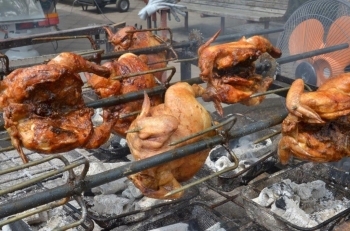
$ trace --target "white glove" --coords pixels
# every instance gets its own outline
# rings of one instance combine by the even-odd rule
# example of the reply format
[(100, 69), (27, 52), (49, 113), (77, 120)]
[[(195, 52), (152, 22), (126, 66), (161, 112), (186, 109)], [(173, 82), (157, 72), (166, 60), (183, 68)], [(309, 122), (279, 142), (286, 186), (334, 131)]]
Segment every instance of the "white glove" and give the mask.
[(186, 6), (175, 4), (179, 1), (175, 0), (149, 0), (147, 5), (142, 9), (140, 10), (138, 14), (140, 18), (144, 20), (151, 15), (157, 11), (163, 9), (169, 9), (171, 14), (174, 16), (175, 20), (179, 22), (181, 20), (178, 16), (178, 14), (185, 16), (186, 14), (185, 12), (187, 8)]

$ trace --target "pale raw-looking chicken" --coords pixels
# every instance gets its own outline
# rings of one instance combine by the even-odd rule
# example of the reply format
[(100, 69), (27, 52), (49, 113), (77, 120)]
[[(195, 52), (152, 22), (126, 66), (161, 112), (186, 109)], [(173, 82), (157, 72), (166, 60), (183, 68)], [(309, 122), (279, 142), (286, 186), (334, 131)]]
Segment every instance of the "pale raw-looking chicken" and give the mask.
[[(132, 26), (128, 26), (118, 30), (115, 34), (109, 27), (104, 27), (109, 37), (109, 41), (114, 45), (114, 51), (128, 51), (134, 49), (145, 48), (154, 46), (158, 46), (162, 44), (162, 40), (151, 32), (149, 31), (143, 31), (131, 32), (136, 30), (136, 28)], [(151, 70), (162, 68), (165, 68), (167, 65), (167, 51), (163, 51), (153, 54), (142, 54), (138, 56), (148, 65)], [(157, 72), (153, 74), (161, 81), (162, 81), (163, 72)]]
[[(22, 147), (41, 153), (47, 154), (64, 152), (77, 148), (96, 148), (106, 142), (110, 136), (110, 131), (113, 126), (113, 121), (106, 118), (104, 123), (95, 128), (90, 118), (94, 115), (93, 109), (87, 108), (84, 104), (82, 94), (82, 90), (83, 82), (78, 73), (81, 72), (89, 72), (106, 76), (110, 74), (109, 69), (87, 61), (81, 56), (71, 53), (62, 53), (46, 64), (39, 65), (31, 67), (18, 69), (9, 74), (1, 83), (0, 88), (0, 108), (2, 109), (5, 123), (5, 127), (11, 138), (12, 143), (19, 153), (24, 163), (29, 161), (23, 152)], [(104, 116), (108, 117), (111, 115), (105, 114)]]
[[(144, 72), (149, 70), (148, 66), (137, 56), (131, 53), (125, 53), (118, 60), (114, 60), (103, 64), (103, 66), (109, 69), (111, 74), (110, 73), (109, 79), (95, 74), (91, 76), (87, 75), (87, 81), (99, 96), (99, 97), (104, 98), (121, 95), (141, 90), (155, 87), (157, 84), (153, 74), (145, 74), (119, 80), (113, 80), (113, 77), (131, 74), (135, 74), (139, 72)], [(121, 136), (125, 137), (130, 125), (137, 115), (128, 116), (124, 118), (119, 118), (121, 116), (140, 111), (144, 100), (140, 99), (106, 108), (103, 110), (113, 114), (113, 119), (116, 121), (114, 126), (112, 132)], [(154, 106), (159, 104), (162, 102), (162, 98), (159, 94), (151, 97), (151, 105)]]
[(220, 32), (219, 30), (217, 33), (198, 49), (198, 64), (200, 71), (200, 76), (203, 81), (207, 82), (207, 88), (202, 97), (205, 101), (213, 101), (216, 109), (221, 116), (223, 113), (221, 103), (226, 103), (230, 104), (239, 102), (246, 105), (258, 105), (266, 96), (261, 96), (251, 99), (250, 96), (255, 93), (261, 92), (265, 92), (269, 87), (273, 81), (273, 76), (268, 76), (264, 78), (262, 76), (255, 73), (255, 62), (262, 54), (266, 52), (274, 58), (279, 58), (281, 55), (281, 50), (275, 47), (265, 38), (261, 36), (254, 36), (247, 39), (244, 37), (238, 41), (210, 46), (211, 43), (215, 41)]
[[(186, 83), (176, 83), (166, 90), (164, 103), (154, 107), (150, 106), (149, 98), (146, 94), (141, 113), (133, 122), (130, 127), (130, 131), (135, 131), (127, 134), (126, 138), (132, 154), (135, 160), (144, 159), (175, 148), (216, 135), (213, 131), (192, 139), (173, 146), (168, 144), (203, 130), (211, 126), (212, 122), (211, 116), (207, 111), (196, 99), (204, 90), (198, 85), (190, 85)], [(209, 153), (208, 149), (189, 156), (181, 158), (156, 167), (148, 169), (130, 176), (132, 181), (141, 191), (147, 197), (162, 199), (172, 199), (181, 197), (184, 192), (180, 192), (169, 197), (164, 196), (169, 192), (182, 186), (179, 182), (187, 181), (192, 178), (195, 174), (202, 166)]]
[(292, 155), (303, 160), (318, 162), (328, 162), (337, 161), (350, 155), (349, 132), (350, 128), (350, 73), (345, 73), (328, 80), (323, 84), (315, 92), (304, 92), (304, 82), (301, 78), (294, 81), (287, 95), (286, 104), (289, 114), (282, 124), (282, 137), (279, 143), (278, 153), (281, 163), (287, 164)]

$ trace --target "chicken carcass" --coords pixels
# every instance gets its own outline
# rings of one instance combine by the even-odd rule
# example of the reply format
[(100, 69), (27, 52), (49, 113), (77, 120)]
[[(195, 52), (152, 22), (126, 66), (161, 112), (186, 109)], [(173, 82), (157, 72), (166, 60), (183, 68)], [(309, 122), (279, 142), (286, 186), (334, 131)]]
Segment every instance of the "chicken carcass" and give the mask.
[(239, 102), (246, 105), (258, 105), (265, 97), (263, 96), (253, 100), (249, 98), (252, 94), (266, 91), (273, 81), (273, 76), (263, 77), (255, 73), (255, 66), (254, 62), (264, 53), (266, 52), (274, 58), (281, 57), (281, 50), (275, 47), (265, 38), (261, 36), (254, 36), (247, 39), (243, 36), (239, 41), (210, 46), (211, 43), (215, 41), (220, 32), (219, 30), (217, 33), (198, 49), (198, 64), (200, 71), (200, 76), (203, 81), (207, 82), (207, 89), (202, 98), (206, 101), (213, 101), (216, 108), (219, 114), (224, 114), (220, 103), (226, 103), (230, 104)]
[[(95, 73), (106, 76), (110, 74), (109, 69), (87, 61), (80, 56), (72, 53), (62, 53), (46, 64), (39, 65), (27, 68), (17, 69), (7, 76), (0, 84), (0, 108), (2, 109), (6, 128), (11, 138), (12, 143), (19, 153), (24, 163), (29, 162), (23, 152), (22, 147), (41, 153), (47, 154), (64, 152), (76, 148), (97, 148), (108, 140), (110, 135), (110, 131), (113, 126), (113, 121), (106, 118), (104, 123), (95, 128), (90, 118), (94, 115), (93, 109), (87, 108), (84, 104), (82, 96), (82, 91), (83, 81), (77, 73), (85, 71)], [(105, 118), (112, 115), (105, 114)]]
[(279, 143), (278, 153), (281, 163), (286, 164), (292, 155), (300, 159), (317, 162), (326, 162), (337, 161), (347, 156), (350, 156), (349, 135), (350, 123), (350, 73), (345, 73), (328, 80), (323, 84), (315, 92), (304, 92), (304, 82), (301, 78), (294, 81), (287, 95), (286, 104), (289, 114), (282, 124), (282, 137)]
[[(149, 31), (140, 31), (132, 32), (136, 30), (136, 28), (132, 26), (128, 26), (118, 30), (115, 34), (109, 27), (104, 27), (109, 37), (109, 41), (114, 45), (114, 51), (128, 51), (134, 49), (144, 48), (161, 45), (162, 41), (161, 39)], [(167, 67), (167, 51), (163, 51), (153, 54), (143, 54), (139, 55), (142, 60), (148, 65), (151, 70), (163, 68)], [(157, 72), (153, 74), (161, 81), (162, 81), (163, 72)]]
[[(131, 53), (125, 53), (118, 60), (114, 60), (103, 64), (103, 66), (109, 69), (111, 74), (110, 74), (109, 78), (105, 78), (96, 74), (91, 76), (87, 75), (87, 81), (95, 91), (101, 98), (104, 98), (126, 94), (132, 92), (154, 87), (157, 85), (153, 74), (145, 74), (119, 80), (113, 80), (113, 77), (124, 75), (132, 74), (140, 72), (144, 72), (149, 70), (148, 66), (137, 56)], [(136, 117), (136, 115), (129, 116), (124, 118), (120, 118), (121, 116), (142, 110), (141, 109), (143, 100), (140, 99), (110, 107), (104, 109), (107, 114), (112, 113), (115, 121), (116, 121), (114, 126), (112, 132), (124, 137), (126, 136), (125, 131), (129, 129), (130, 124)], [(159, 94), (151, 97), (151, 105), (154, 106), (159, 104), (162, 102), (162, 98)]]
[[(169, 144), (182, 138), (203, 130), (211, 126), (212, 120), (210, 115), (207, 111), (195, 98), (203, 93), (203, 89), (197, 85), (190, 85), (186, 83), (176, 83), (166, 90), (164, 103), (153, 107), (150, 106), (150, 101), (146, 94), (141, 113), (133, 122), (130, 127), (130, 131), (135, 131), (127, 134), (126, 138), (132, 154), (135, 160), (144, 159), (175, 148), (215, 135), (215, 132), (210, 132), (171, 147)], [(172, 199), (182, 197), (183, 191), (165, 198), (165, 194), (182, 186), (178, 183), (188, 180), (202, 167), (209, 153), (208, 149), (189, 156), (181, 158), (156, 167), (151, 168), (135, 174), (131, 175), (130, 178), (133, 182), (142, 192), (147, 197), (162, 199)]]

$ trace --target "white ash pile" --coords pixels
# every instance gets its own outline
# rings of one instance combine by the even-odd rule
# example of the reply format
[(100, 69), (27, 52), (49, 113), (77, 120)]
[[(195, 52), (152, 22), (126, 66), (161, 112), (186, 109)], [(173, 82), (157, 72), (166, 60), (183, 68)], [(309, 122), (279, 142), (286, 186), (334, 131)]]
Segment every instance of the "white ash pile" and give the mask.
[[(144, 197), (140, 190), (134, 186), (134, 185), (128, 178), (124, 177), (97, 187), (96, 187), (91, 190), (96, 196), (88, 196), (84, 198), (88, 202), (89, 211), (93, 213), (96, 216), (111, 216), (123, 214), (128, 212), (147, 208), (155, 205), (160, 203), (164, 203), (164, 200), (161, 200)], [(92, 162), (89, 167), (88, 175), (92, 175), (112, 169), (123, 165), (128, 162), (108, 163)]]
[[(256, 140), (253, 135), (249, 135), (251, 136), (246, 136), (236, 140), (231, 141), (230, 145), (229, 145), (233, 152), (239, 160), (239, 164), (238, 168), (234, 170), (234, 173), (238, 173), (245, 169), (249, 167), (270, 150), (272, 150), (273, 144), (272, 140), (268, 139), (262, 142), (256, 144), (252, 143)], [(205, 163), (211, 170), (215, 172), (220, 171), (226, 168), (234, 165), (233, 159), (225, 148), (219, 145), (211, 150), (207, 158)]]
[(327, 190), (325, 181), (318, 180), (306, 183), (297, 184), (288, 179), (286, 179), (281, 182), (272, 185), (263, 189), (257, 198), (252, 200), (262, 206), (270, 208), (272, 212), (291, 223), (301, 227), (310, 228), (318, 225), (331, 218), (342, 211), (350, 207), (350, 201), (346, 198), (342, 198), (342, 200), (336, 199), (331, 191)]

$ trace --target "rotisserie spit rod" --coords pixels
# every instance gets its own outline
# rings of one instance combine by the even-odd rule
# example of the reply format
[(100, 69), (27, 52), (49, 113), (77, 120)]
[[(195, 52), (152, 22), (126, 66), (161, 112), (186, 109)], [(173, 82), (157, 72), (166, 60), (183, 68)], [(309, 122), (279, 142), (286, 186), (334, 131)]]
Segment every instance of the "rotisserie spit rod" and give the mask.
[(281, 123), (288, 114), (287, 110), (281, 110), (280, 113), (276, 113), (276, 115), (265, 120), (258, 121), (242, 127), (229, 131), (226, 138), (220, 135), (215, 136), (209, 139), (203, 140), (169, 151), (141, 160), (132, 162), (117, 168), (106, 171), (105, 172), (89, 176), (84, 179), (75, 182), (71, 184), (67, 184), (50, 189), (49, 190), (25, 197), (12, 202), (5, 203), (0, 206), (0, 218), (4, 218), (20, 212), (70, 196), (78, 195), (87, 190), (98, 186), (147, 169), (187, 156), (223, 143), (228, 139), (236, 139), (262, 130)]

